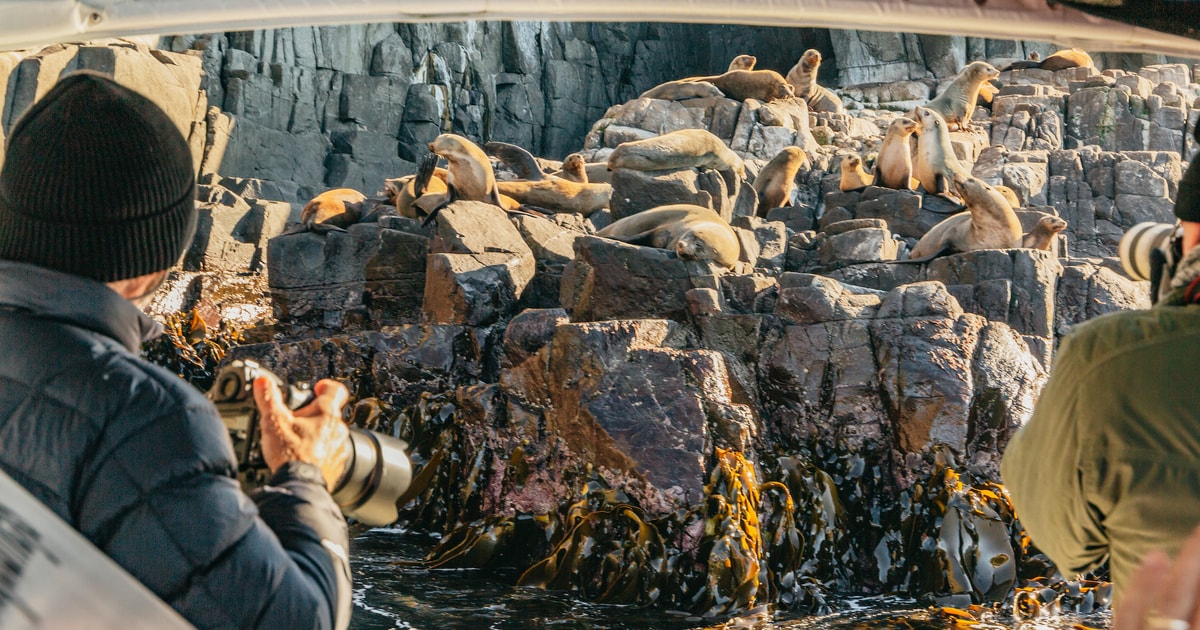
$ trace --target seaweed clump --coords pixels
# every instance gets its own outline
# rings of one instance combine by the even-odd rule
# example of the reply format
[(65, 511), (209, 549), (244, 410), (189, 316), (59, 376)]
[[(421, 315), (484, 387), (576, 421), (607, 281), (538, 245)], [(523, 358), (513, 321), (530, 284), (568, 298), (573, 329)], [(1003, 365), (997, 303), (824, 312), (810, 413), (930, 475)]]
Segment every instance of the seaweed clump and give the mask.
[(179, 312), (168, 316), (163, 324), (165, 334), (143, 345), (142, 356), (149, 361), (170, 370), (202, 391), (207, 391), (212, 385), (218, 366), (228, 351), (243, 341), (242, 330), (223, 319), (215, 328), (207, 324), (195, 308), (189, 312)]

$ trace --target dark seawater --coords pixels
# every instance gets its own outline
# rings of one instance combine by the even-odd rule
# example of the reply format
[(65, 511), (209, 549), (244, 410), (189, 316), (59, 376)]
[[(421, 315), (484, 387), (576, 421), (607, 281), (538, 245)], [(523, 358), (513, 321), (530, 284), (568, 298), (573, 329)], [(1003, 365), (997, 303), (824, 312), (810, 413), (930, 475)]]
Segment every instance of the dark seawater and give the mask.
[[(423, 630), (613, 629), (648, 628), (669, 630), (699, 628), (751, 628), (776, 630), (908, 628), (936, 630), (962, 628), (909, 600), (888, 597), (845, 600), (838, 603), (838, 614), (807, 618), (791, 613), (761, 613), (730, 620), (702, 620), (662, 610), (591, 604), (576, 599), (567, 593), (515, 587), (516, 572), (504, 570), (425, 570), (396, 563), (421, 560), (435, 542), (428, 537), (390, 529), (376, 529), (357, 535), (351, 543), (355, 604), (350, 630), (384, 630), (409, 628)], [(1012, 628), (1068, 630), (1079, 624), (1092, 628), (1106, 628), (1111, 623), (1108, 613), (1085, 617), (1063, 616), (1021, 623), (1010, 618), (984, 619), (982, 623), (970, 626), (975, 630)]]

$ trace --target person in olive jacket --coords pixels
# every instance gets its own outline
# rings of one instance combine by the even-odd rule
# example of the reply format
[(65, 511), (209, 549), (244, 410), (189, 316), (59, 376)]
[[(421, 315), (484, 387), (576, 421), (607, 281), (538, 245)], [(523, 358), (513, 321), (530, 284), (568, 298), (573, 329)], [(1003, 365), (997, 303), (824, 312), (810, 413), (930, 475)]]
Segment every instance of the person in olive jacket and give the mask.
[(1194, 160), (1179, 186), (1175, 211), (1183, 229), (1183, 256), (1170, 280), (1170, 291), (1150, 309), (1107, 314), (1077, 326), (1060, 342), (1051, 373), (1028, 423), (1015, 434), (1004, 453), (1001, 471), (1018, 516), (1031, 538), (1067, 577), (1099, 567), (1107, 558), (1116, 595), (1131, 587), (1130, 577), (1145, 555), (1159, 549), (1174, 555), (1200, 521), (1200, 391), (1196, 378), (1200, 357), (1200, 235), (1200, 160)]
[(140, 343), (161, 333), (161, 326), (140, 311), (192, 240), (197, 220), (194, 171), (188, 144), (166, 114), (146, 98), (97, 73), (76, 73), (63, 78), (11, 129), (0, 175), (0, 442), (0, 468), (198, 628), (328, 628), (348, 626), (350, 607), (347, 525), (327, 489), (343, 470), (349, 452), (348, 431), (339, 413), (349, 393), (335, 381), (318, 382), (315, 402), (293, 413), (282, 404), (280, 393), (263, 377), (253, 384), (263, 420), (263, 451), (274, 476), (252, 500), (240, 490), (230, 438), (213, 405), (185, 380), (138, 357)]

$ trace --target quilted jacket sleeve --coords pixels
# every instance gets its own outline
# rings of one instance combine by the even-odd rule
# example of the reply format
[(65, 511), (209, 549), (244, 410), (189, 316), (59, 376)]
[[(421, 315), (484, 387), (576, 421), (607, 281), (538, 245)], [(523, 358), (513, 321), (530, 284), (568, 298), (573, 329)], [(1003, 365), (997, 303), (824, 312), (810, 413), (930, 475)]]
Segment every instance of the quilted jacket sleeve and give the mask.
[(226, 431), (214, 409), (198, 392), (172, 374), (162, 378), (154, 371), (147, 380), (116, 367), (106, 372), (107, 380), (129, 378), (130, 396), (98, 446), (82, 476), (77, 511), (79, 529), (108, 554), (199, 628), (343, 628), (348, 625), (350, 592), (347, 525), (322, 482), (315, 466), (293, 462), (277, 471), (269, 488), (257, 497), (258, 506), (242, 492), (234, 476), (234, 459)]

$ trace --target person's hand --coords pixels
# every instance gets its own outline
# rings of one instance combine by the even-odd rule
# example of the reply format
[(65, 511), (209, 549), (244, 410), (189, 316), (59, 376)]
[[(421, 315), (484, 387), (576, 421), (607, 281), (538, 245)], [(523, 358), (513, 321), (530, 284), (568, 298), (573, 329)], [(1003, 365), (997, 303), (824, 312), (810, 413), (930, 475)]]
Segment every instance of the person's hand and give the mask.
[(267, 377), (259, 376), (253, 383), (254, 395), (261, 418), (262, 439), (261, 444), (264, 459), (272, 473), (289, 461), (301, 461), (315, 464), (320, 468), (328, 489), (332, 490), (343, 472), (350, 453), (349, 429), (342, 418), (342, 409), (349, 397), (348, 391), (341, 383), (327, 379), (319, 380), (313, 388), (316, 398), (310, 403), (293, 412), (287, 408), (277, 387)]
[(1156, 551), (1147, 555), (1124, 589), (1115, 612), (1113, 630), (1186, 630), (1200, 627), (1200, 527), (1196, 528), (1183, 545), (1173, 564), (1164, 552)]

